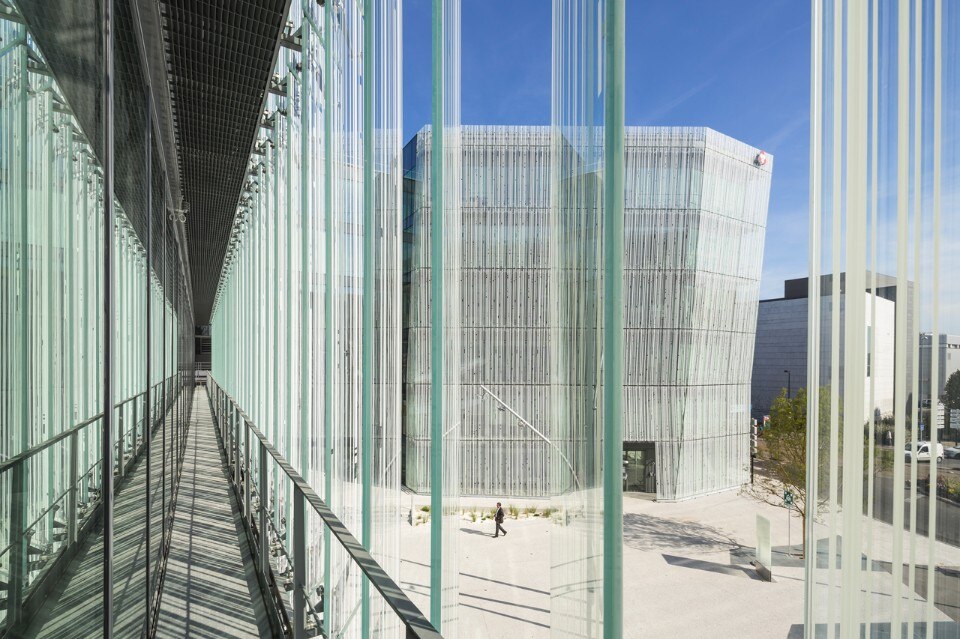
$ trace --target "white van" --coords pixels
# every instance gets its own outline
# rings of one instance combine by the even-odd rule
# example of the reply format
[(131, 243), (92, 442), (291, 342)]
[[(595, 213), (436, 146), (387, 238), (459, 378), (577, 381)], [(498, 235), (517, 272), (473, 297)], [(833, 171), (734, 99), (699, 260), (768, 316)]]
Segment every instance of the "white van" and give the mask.
[[(929, 461), (931, 458), (931, 442), (927, 441), (920, 441), (915, 443), (917, 450), (917, 461)], [(944, 459), (944, 448), (942, 444), (938, 442), (936, 445), (937, 447), (937, 459), (939, 463)], [(905, 448), (905, 456), (907, 461), (910, 461), (912, 456), (912, 445), (908, 443)]]

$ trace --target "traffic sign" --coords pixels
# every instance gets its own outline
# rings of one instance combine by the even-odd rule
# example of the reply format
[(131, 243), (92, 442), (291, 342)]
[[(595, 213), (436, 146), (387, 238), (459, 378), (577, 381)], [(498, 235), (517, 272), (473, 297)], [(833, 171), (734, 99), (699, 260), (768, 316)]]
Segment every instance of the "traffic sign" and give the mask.
[(790, 489), (786, 489), (783, 494), (784, 505), (788, 507), (792, 506), (794, 502), (794, 494)]

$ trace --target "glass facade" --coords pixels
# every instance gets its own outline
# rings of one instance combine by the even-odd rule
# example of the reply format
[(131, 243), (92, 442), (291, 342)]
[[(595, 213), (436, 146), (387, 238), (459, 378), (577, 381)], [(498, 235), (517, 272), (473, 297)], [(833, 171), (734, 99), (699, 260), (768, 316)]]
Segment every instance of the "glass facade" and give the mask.
[[(418, 425), (419, 439), (406, 437), (404, 445), (423, 454), (423, 481), (431, 492), (430, 619), (446, 636), (457, 636), (458, 550), (462, 411), (460, 381), (466, 370), (461, 343), (463, 232), (461, 228), (463, 152), (459, 122), (459, 2), (435, 2), (433, 9), (433, 126), (420, 136), (419, 161), (415, 167), (400, 163), (398, 84), (399, 17), (394, 3), (329, 3), (319, 11), (311, 3), (293, 4), (288, 32), (299, 34), (301, 50), (282, 48), (259, 139), (251, 159), (213, 314), (213, 373), (217, 383), (296, 467), (350, 531), (354, 531), (390, 575), (399, 571), (400, 416)], [(393, 631), (360, 571), (320, 522), (308, 531), (306, 593), (323, 592), (324, 622), (338, 636)], [(293, 536), (284, 534), (295, 501), (282, 474), (274, 468), (258, 496), (270, 505), (273, 537), (285, 550), (271, 564), (280, 575), (290, 574)], [(403, 198), (416, 203), (421, 234), (402, 244)], [(590, 505), (599, 514), (603, 481), (600, 464), (591, 464)], [(604, 526), (571, 506), (602, 544)], [(589, 441), (599, 455), (600, 435), (588, 440), (583, 433), (566, 440), (571, 447)], [(596, 561), (597, 580), (603, 580), (602, 555), (592, 550), (578, 561)], [(584, 613), (580, 626), (599, 633), (601, 617)], [(585, 353), (578, 351), (564, 355), (571, 373)], [(578, 380), (577, 388), (594, 394), (597, 380)], [(604, 23), (597, 3), (585, 3), (596, 15), (591, 28)], [(548, 178), (542, 197), (546, 215), (551, 208)], [(404, 374), (416, 383), (401, 389), (401, 360)], [(595, 292), (600, 279), (581, 283)], [(410, 169), (405, 186), (399, 168)], [(616, 487), (620, 491), (618, 445)]]
[[(140, 636), (156, 597), (174, 496), (181, 428), (191, 407), (179, 389), (193, 380), (192, 314), (174, 226), (168, 223), (164, 203), (165, 171), (156, 149), (145, 86), (126, 2), (110, 16), (127, 34), (105, 42), (101, 29), (108, 7), (65, 8), (61, 19), (73, 20), (71, 38), (64, 38), (46, 3), (25, 1), (4, 9), (0, 22), (0, 285), (2, 418), (0, 424), (0, 635), (29, 636), (97, 635), (111, 627), (120, 636)], [(116, 146), (103, 131), (108, 112), (114, 115)], [(112, 93), (103, 92), (104, 73), (114, 78)], [(75, 65), (81, 58), (90, 64), (80, 72)], [(114, 63), (107, 65), (106, 46)]]
[(550, 535), (551, 636), (619, 638), (622, 634), (622, 464), (624, 216), (624, 3), (619, 1), (557, 0), (553, 3), (552, 39), (551, 170), (549, 221), (549, 261), (551, 273), (547, 322), (551, 332), (549, 393), (556, 443), (551, 453), (550, 481), (560, 492), (553, 497), (559, 524)]
[(421, 418), (429, 416), (431, 489), (430, 618), (436, 628), (452, 639), (459, 636), (458, 606), (460, 573), (457, 541), (460, 533), (459, 482), (461, 428), (461, 302), (462, 206), (460, 185), (462, 181), (460, 117), (460, 53), (461, 31), (459, 0), (437, 0), (432, 3), (432, 77), (431, 132), (428, 185), (431, 195), (429, 212), (429, 259), (422, 262), (438, 268), (418, 271), (420, 278), (429, 273), (430, 296), (421, 289), (417, 305), (422, 317), (430, 316), (429, 367), (416, 370), (421, 375), (430, 375), (429, 408), (418, 402), (404, 402), (405, 413)]
[[(401, 0), (297, 0), (219, 5), (213, 0), (51, 2), (44, 0), (0, 0), (0, 637), (155, 635), (173, 532), (184, 452), (205, 428), (205, 470), (224, 468), (223, 522), (236, 507), (238, 563), (263, 626), (286, 637), (481, 637), (469, 610), (528, 623), (553, 637), (620, 639), (624, 634), (624, 491), (647, 492), (668, 503), (735, 489), (751, 481), (750, 380), (773, 157), (703, 127), (625, 127), (625, 1), (551, 0), (549, 126), (464, 126), (461, 121), (461, 1), (431, 1), (430, 120), (404, 148)], [(806, 380), (787, 369), (787, 399), (807, 398), (805, 459), (807, 488), (784, 492), (785, 506), (803, 505), (805, 560), (796, 559), (778, 540), (783, 527), (756, 503), (736, 533), (690, 525), (699, 559), (658, 552), (681, 542), (667, 519), (661, 541), (628, 552), (652, 552), (671, 566), (742, 578), (748, 556), (770, 569), (803, 570), (805, 637), (960, 638), (960, 381), (949, 361), (952, 336), (960, 335), (956, 212), (960, 207), (960, 7), (948, 0), (811, 0), (810, 277), (785, 286), (806, 292)], [(474, 574), (471, 562), (489, 497), (505, 500), (530, 536), (488, 563), (502, 574)], [(196, 329), (212, 338), (212, 368), (200, 421), (193, 413)], [(627, 514), (637, 538), (653, 535), (644, 499)], [(518, 597), (478, 595), (469, 580), (524, 591)], [(518, 607), (528, 619), (480, 607), (479, 602)], [(221, 90), (224, 77), (262, 92)], [(536, 564), (539, 578), (523, 586), (518, 574)], [(757, 549), (742, 545), (746, 528), (757, 531)], [(518, 551), (544, 561), (513, 563)]]
[[(960, 506), (955, 469), (943, 453), (920, 455), (924, 450), (937, 452), (947, 431), (937, 426), (921, 401), (921, 335), (956, 332), (957, 254), (949, 248), (958, 241), (958, 113), (960, 21), (955, 3), (934, 0), (879, 2), (837, 0), (813, 2), (811, 137), (810, 293), (809, 324), (807, 493), (816, 516), (807, 518), (806, 637), (960, 637), (960, 578), (956, 573)], [(863, 375), (878, 347), (878, 331), (863, 332), (863, 326), (876, 326), (879, 306), (894, 299), (893, 415), (885, 417), (874, 410), (878, 375)], [(938, 350), (932, 350), (929, 388), (938, 388)], [(896, 288), (893, 296), (882, 290), (884, 282)]]
[[(276, 63), (273, 88), (244, 183), (212, 318), (213, 376), (219, 385), (385, 570), (395, 580), (399, 574), (400, 380), (400, 239), (399, 6), (390, 0), (368, 3), (292, 3), (288, 32), (299, 34), (299, 46), (282, 47)], [(312, 515), (306, 517), (305, 589), (309, 607), (322, 609), (324, 629), (331, 637), (395, 636), (402, 627), (346, 548), (331, 537), (330, 527)], [(268, 484), (254, 486), (260, 503), (270, 510), (268, 537), (284, 549), (270, 560), (275, 575), (293, 575), (294, 535), (295, 488), (279, 465), (269, 461)], [(293, 612), (295, 590), (282, 598)]]
[[(646, 470), (655, 474), (642, 487), (662, 500), (682, 499), (742, 485), (749, 465), (747, 435), (750, 377), (763, 242), (773, 160), (757, 165), (758, 150), (708, 129), (627, 127), (625, 140), (624, 323), (625, 360), (623, 426), (625, 447), (643, 442), (652, 446), (657, 461)], [(460, 483), (464, 495), (545, 497), (565, 487), (551, 484), (548, 468), (557, 432), (550, 414), (551, 338), (548, 316), (552, 280), (550, 235), (551, 133), (548, 127), (466, 127), (461, 132), (463, 175), (462, 322), (463, 393)], [(430, 380), (422, 373), (431, 318), (419, 309), (430, 274), (425, 254), (430, 190), (422, 175), (430, 160), (431, 133), (424, 129), (406, 146), (408, 204), (404, 219), (409, 248), (404, 269), (409, 282), (409, 307), (404, 316), (408, 368), (405, 373), (405, 484), (419, 493), (429, 490), (429, 430), (410, 407), (425, 400)]]

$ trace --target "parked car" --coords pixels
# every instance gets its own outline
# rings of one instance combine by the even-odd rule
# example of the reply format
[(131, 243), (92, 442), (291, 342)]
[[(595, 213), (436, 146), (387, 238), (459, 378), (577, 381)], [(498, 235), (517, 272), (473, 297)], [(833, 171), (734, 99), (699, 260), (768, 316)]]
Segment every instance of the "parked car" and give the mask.
[(960, 459), (960, 446), (956, 446), (954, 447), (949, 447), (944, 450), (944, 456), (949, 459)]
[[(915, 443), (917, 451), (917, 461), (929, 461), (931, 458), (931, 442), (927, 441), (919, 441)], [(943, 460), (944, 456), (944, 448), (942, 444), (937, 442), (937, 458), (938, 462)], [(913, 445), (907, 443), (905, 449), (905, 456), (907, 461), (910, 461), (913, 453)]]

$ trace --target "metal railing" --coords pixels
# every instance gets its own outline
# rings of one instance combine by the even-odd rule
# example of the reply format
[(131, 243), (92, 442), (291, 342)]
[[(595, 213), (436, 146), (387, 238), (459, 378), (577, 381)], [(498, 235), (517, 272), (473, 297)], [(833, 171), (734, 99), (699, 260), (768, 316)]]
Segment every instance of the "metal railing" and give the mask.
[[(9, 517), (6, 544), (0, 548), (0, 565), (7, 565), (7, 579), (0, 592), (0, 610), (6, 613), (0, 625), (0, 635), (24, 620), (23, 612), (34, 592), (33, 587), (44, 581), (50, 571), (67, 552), (77, 548), (96, 519), (102, 504), (102, 486), (98, 485), (103, 457), (98, 455), (88, 467), (80, 468), (80, 438), (84, 430), (100, 422), (105, 414), (101, 412), (20, 453), (0, 462), (0, 485), (9, 478), (10, 486)], [(122, 478), (145, 450), (146, 426), (140, 407), (147, 391), (142, 391), (114, 405), (117, 416), (117, 440), (114, 445), (114, 491)], [(42, 494), (46, 501), (44, 508), (29, 514), (28, 465), (42, 453), (52, 454), (53, 448), (67, 440), (67, 486), (58, 493), (49, 493), (54, 487), (45, 487)], [(153, 434), (176, 399), (177, 373), (152, 386)], [(168, 389), (166, 401), (160, 395), (165, 381)], [(39, 533), (46, 533), (46, 539), (35, 544), (34, 540), (40, 537)], [(99, 443), (88, 446), (90, 451), (100, 451)], [(87, 444), (100, 433), (87, 434)], [(66, 514), (59, 519), (56, 514), (62, 511)]]
[[(308, 507), (320, 519), (392, 610), (405, 630), (407, 639), (442, 639), (440, 635), (402, 590), (303, 478), (275, 448), (228, 393), (222, 389), (212, 375), (208, 379), (207, 388), (223, 451), (230, 471), (229, 475), (241, 511), (245, 529), (254, 543), (257, 570), (269, 588), (280, 617), (281, 630), (295, 639), (321, 635), (325, 620), (318, 613), (328, 614), (321, 591), (319, 601), (312, 601), (307, 588), (307, 571), (306, 536)], [(283, 532), (273, 524), (266, 495), (259, 494), (269, 485), (268, 458), (273, 460), (293, 489), (292, 521)], [(271, 550), (284, 554), (292, 569), (292, 579), (285, 585), (294, 592), (292, 627), (286, 617), (286, 607), (277, 587), (270, 563)], [(287, 531), (293, 531), (291, 554), (280, 543)]]

